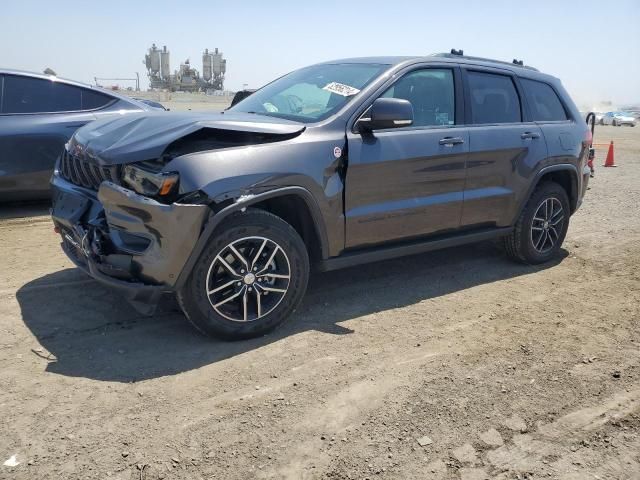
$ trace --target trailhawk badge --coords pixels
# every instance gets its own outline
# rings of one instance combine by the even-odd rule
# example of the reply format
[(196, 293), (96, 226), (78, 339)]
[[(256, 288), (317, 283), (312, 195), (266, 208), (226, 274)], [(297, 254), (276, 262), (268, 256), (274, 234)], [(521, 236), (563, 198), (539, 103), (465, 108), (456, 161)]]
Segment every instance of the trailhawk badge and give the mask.
[(335, 158), (340, 158), (342, 155), (342, 151), (340, 147), (336, 146), (333, 150), (333, 154)]

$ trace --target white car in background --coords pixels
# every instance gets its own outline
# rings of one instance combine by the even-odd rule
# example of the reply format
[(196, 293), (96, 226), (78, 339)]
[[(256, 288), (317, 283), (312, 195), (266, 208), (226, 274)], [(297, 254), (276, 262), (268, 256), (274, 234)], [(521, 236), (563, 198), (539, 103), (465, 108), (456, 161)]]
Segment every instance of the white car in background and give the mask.
[(620, 126), (624, 125), (635, 126), (637, 122), (636, 118), (630, 113), (626, 112), (606, 112), (600, 120), (600, 125), (607, 125)]

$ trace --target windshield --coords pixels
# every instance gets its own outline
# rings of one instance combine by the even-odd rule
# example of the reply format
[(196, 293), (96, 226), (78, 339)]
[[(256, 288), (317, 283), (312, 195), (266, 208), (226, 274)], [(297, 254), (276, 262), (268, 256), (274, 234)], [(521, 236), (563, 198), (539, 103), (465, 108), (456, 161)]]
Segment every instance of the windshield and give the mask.
[(229, 109), (235, 112), (255, 113), (299, 121), (307, 123), (323, 120), (342, 108), (355, 95), (382, 72), (387, 69), (389, 65), (375, 64), (322, 64), (300, 69), (284, 76), (259, 90)]

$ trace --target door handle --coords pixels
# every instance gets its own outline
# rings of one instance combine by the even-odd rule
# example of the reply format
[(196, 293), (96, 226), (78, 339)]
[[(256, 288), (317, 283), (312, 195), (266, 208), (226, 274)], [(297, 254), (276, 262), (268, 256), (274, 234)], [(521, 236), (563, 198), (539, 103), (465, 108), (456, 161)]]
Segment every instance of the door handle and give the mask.
[(535, 132), (525, 132), (521, 134), (521, 138), (524, 139), (536, 139), (540, 138), (540, 134)]
[(439, 140), (439, 144), (442, 145), (451, 147), (451, 146), (464, 143), (464, 139), (461, 137), (446, 137)]

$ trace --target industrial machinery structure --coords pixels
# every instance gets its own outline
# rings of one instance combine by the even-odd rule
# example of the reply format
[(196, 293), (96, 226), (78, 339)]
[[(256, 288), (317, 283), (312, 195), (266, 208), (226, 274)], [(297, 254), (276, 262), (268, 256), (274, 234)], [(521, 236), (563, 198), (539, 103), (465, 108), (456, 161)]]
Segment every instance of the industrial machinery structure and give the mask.
[(226, 71), (226, 60), (216, 47), (212, 53), (207, 49), (203, 52), (202, 59), (203, 76), (196, 69), (191, 66), (189, 59), (180, 64), (180, 68), (171, 73), (170, 62), (170, 53), (165, 45), (161, 50), (154, 43), (149, 49), (143, 62), (146, 66), (151, 89), (165, 89), (171, 91), (208, 91), (223, 90), (224, 78)]

